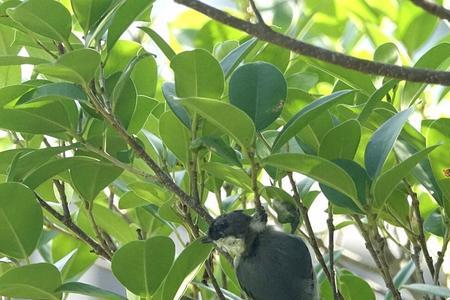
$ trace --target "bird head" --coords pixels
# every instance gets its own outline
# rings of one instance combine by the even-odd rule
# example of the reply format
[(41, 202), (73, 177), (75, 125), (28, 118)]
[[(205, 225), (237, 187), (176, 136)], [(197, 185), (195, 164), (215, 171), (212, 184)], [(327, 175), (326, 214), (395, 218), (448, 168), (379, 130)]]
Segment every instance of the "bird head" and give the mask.
[(203, 240), (206, 242), (211, 242), (215, 243), (217, 247), (233, 256), (239, 256), (246, 251), (246, 239), (250, 236), (254, 236), (254, 234), (264, 229), (265, 225), (260, 219), (246, 215), (243, 211), (239, 210), (217, 217), (211, 224), (208, 231), (208, 236)]

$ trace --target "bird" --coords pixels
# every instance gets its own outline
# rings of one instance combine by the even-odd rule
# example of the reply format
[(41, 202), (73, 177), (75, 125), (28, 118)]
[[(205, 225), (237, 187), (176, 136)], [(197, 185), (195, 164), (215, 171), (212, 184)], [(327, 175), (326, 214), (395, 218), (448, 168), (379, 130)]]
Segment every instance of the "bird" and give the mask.
[(213, 220), (209, 227), (207, 235), (203, 242), (212, 242), (220, 249), (233, 257), (236, 274), (241, 287), (252, 300), (318, 300), (316, 277), (313, 269), (311, 256), (305, 243), (300, 237), (275, 230), (272, 226), (267, 226), (264, 217), (256, 215), (252, 217), (246, 214), (241, 209), (220, 216)]

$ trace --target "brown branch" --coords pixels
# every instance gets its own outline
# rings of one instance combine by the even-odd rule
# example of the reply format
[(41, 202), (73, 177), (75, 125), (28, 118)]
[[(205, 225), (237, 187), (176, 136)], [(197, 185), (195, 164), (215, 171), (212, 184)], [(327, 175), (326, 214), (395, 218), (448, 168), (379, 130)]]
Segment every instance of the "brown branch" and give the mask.
[(62, 182), (56, 179), (54, 179), (53, 182), (57, 189), (59, 194), (63, 210), (63, 214), (65, 219), (67, 220), (71, 220), (71, 217), (68, 203), (67, 198), (67, 194), (66, 196), (64, 182)]
[(444, 19), (450, 21), (450, 10), (447, 9), (441, 6), (431, 2), (424, 0), (411, 0), (412, 3), (421, 8), (429, 13), (434, 15), (442, 19)]
[(316, 239), (308, 214), (308, 210), (306, 206), (302, 202), (299, 194), (297, 188), (296, 184), (293, 178), (292, 172), (288, 172), (288, 176), (293, 192), (293, 197), (295, 201), (299, 208), (305, 223), (306, 228), (308, 233), (309, 241), (315, 253), (316, 257), (322, 268), (324, 273), (331, 284), (332, 284), (332, 277), (330, 272), (321, 252)]
[(335, 227), (333, 221), (333, 207), (330, 201), (328, 204), (328, 216), (327, 223), (329, 240), (328, 241), (329, 263), (329, 268), (331, 279), (331, 284), (333, 292), (333, 296), (335, 300), (340, 300), (341, 298), (337, 287), (336, 280), (334, 260), (334, 237)]
[(255, 4), (254, 0), (249, 0), (250, 6), (251, 6), (254, 13), (256, 17), (259, 24), (265, 26), (267, 26), (260, 12), (257, 8), (256, 4)]
[(252, 188), (254, 195), (255, 206), (259, 217), (267, 218), (266, 213), (261, 203), (260, 190), (259, 192), (258, 179), (259, 166), (258, 162), (256, 162), (255, 158), (255, 154), (254, 150), (249, 150), (247, 154), (249, 158), (251, 166), (251, 170)]
[(92, 104), (93, 104), (98, 112), (103, 116), (106, 121), (119, 135), (133, 150), (137, 156), (143, 160), (153, 171), (156, 175), (159, 183), (161, 184), (180, 198), (180, 200), (191, 208), (203, 218), (207, 223), (212, 223), (213, 219), (206, 209), (192, 197), (185, 193), (173, 180), (168, 174), (161, 169), (158, 165), (146, 152), (144, 148), (135, 137), (129, 134), (116, 118), (116, 117), (104, 109), (98, 101), (98, 98), (88, 89), (88, 95), (90, 96)]
[(46, 201), (42, 199), (39, 195), (35, 194), (36, 197), (41, 207), (47, 211), (54, 217), (62, 223), (81, 240), (88, 244), (93, 250), (93, 252), (103, 257), (108, 260), (111, 260), (111, 256), (103, 249), (101, 245), (96, 242), (71, 220), (66, 219), (65, 217), (50, 206)]
[(211, 18), (234, 28), (245, 32), (264, 41), (269, 42), (290, 50), (304, 56), (311, 57), (326, 62), (364, 73), (417, 82), (445, 85), (450, 85), (450, 72), (437, 71), (407, 67), (402, 67), (389, 64), (385, 64), (358, 58), (332, 51), (303, 42), (274, 31), (269, 27), (259, 24), (254, 24), (233, 16), (225, 12), (206, 4), (196, 0), (173, 0), (176, 2), (191, 8)]
[(439, 285), (439, 277), (442, 265), (444, 261), (445, 255), (449, 242), (450, 238), (450, 234), (448, 229), (448, 225), (447, 223), (447, 228), (445, 236), (443, 240), (443, 244), (441, 249), (438, 253), (438, 257), (437, 261), (435, 265), (435, 272), (433, 280), (436, 285)]

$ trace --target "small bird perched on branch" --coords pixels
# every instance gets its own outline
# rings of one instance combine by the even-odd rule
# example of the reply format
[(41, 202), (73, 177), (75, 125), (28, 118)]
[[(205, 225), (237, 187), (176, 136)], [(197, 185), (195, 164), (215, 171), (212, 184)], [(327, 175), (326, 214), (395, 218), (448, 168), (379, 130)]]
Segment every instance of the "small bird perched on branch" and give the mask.
[(203, 241), (208, 242), (213, 242), (222, 250), (234, 257), (234, 264), (239, 282), (243, 290), (254, 300), (318, 300), (316, 281), (309, 251), (303, 240), (296, 236), (277, 231), (266, 225), (265, 218), (259, 214), (253, 217), (247, 215), (242, 211), (235, 211), (228, 214), (220, 216), (213, 221), (209, 228), (208, 235)]

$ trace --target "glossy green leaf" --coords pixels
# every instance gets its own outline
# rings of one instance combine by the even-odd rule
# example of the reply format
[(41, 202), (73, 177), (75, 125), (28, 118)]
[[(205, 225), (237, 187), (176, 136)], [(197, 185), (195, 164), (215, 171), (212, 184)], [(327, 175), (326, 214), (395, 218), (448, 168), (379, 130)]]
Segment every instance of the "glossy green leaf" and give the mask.
[(367, 120), (372, 112), (377, 106), (380, 101), (388, 94), (388, 92), (398, 84), (398, 80), (393, 79), (386, 82), (382, 87), (378, 89), (370, 96), (368, 101), (366, 103), (358, 118), (359, 121), (364, 124)]
[(20, 24), (30, 31), (60, 42), (67, 42), (71, 33), (72, 25), (71, 15), (68, 10), (60, 2), (52, 0), (29, 0), (24, 2), (20, 5), (14, 8), (7, 10), (8, 15), (16, 22)]
[(238, 47), (228, 53), (220, 62), (222, 68), (226, 79), (227, 79), (255, 46), (257, 43), (257, 38), (252, 38), (247, 41), (243, 43)]
[(429, 153), (434, 150), (438, 146), (433, 146), (418, 152), (407, 159), (403, 161), (391, 169), (380, 175), (375, 181), (373, 187), (373, 194), (376, 207), (381, 208), (385, 202), (400, 182), (411, 173), (414, 168), (422, 159), (426, 158)]
[(286, 143), (293, 137), (302, 129), (308, 125), (308, 123), (314, 119), (333, 105), (340, 102), (341, 100), (345, 100), (345, 96), (353, 92), (349, 90), (343, 90), (321, 98), (313, 102), (306, 106), (289, 120), (277, 137), (274, 143), (273, 147), (273, 151), (277, 151)]
[(433, 212), (424, 220), (424, 229), (425, 231), (433, 234), (440, 237), (445, 237), (446, 226), (444, 222), (444, 218), (438, 210), (437, 210)]
[(31, 264), (12, 269), (8, 271), (0, 277), (0, 295), (8, 297), (32, 299), (53, 300), (59, 300), (61, 297), (60, 293), (55, 291), (61, 284), (61, 277), (57, 268), (51, 264), (45, 263), (40, 263), (36, 264)]
[(73, 167), (80, 166), (81, 164), (94, 162), (98, 161), (89, 157), (66, 157), (68, 158), (59, 159), (47, 162), (47, 163), (36, 169), (31, 172), (24, 178), (23, 183), (32, 189), (36, 188), (44, 182), (56, 175)]
[[(179, 160), (185, 164), (188, 164), (188, 159), (190, 139), (191, 134), (182, 123), (175, 115), (172, 111), (167, 111), (160, 116), (159, 123), (159, 131), (161, 138), (164, 143), (174, 154)], [(175, 135), (174, 133), (178, 133)]]
[(0, 252), (8, 256), (19, 259), (25, 259), (32, 253), (36, 246), (42, 231), (43, 221), (42, 211), (36, 200), (33, 192), (24, 185), (17, 183), (2, 183), (0, 186), (0, 223), (3, 224), (0, 228)]
[(123, 77), (120, 73), (117, 73), (106, 79), (107, 89), (108, 93), (112, 95), (111, 101), (113, 101), (112, 104), (113, 111), (117, 116), (121, 123), (123, 127), (128, 128), (136, 108), (137, 102), (137, 93), (136, 88), (131, 78), (127, 77)]
[(379, 176), (386, 159), (406, 122), (413, 111), (413, 107), (404, 111), (398, 113), (385, 122), (375, 131), (366, 147), (364, 159), (366, 168), (369, 176), (373, 179)]
[(251, 146), (255, 138), (255, 127), (251, 119), (241, 110), (230, 104), (217, 100), (202, 98), (186, 98), (179, 100), (182, 104), (192, 111), (199, 114), (201, 116), (229, 135), (244, 147)]
[(274, 66), (270, 64), (261, 62), (246, 64), (238, 68), (231, 77), (229, 85), (229, 91), (230, 103), (241, 109), (252, 119), (255, 124), (256, 130), (261, 131), (275, 121), (281, 113), (287, 94), (287, 84), (281, 72)]
[(273, 166), (282, 170), (297, 172), (316, 180), (320, 183), (324, 184), (346, 195), (356, 202), (358, 200), (357, 191), (354, 183), (351, 177), (340, 167), (328, 160), (315, 156), (304, 154), (299, 154), (283, 153), (281, 154), (274, 154), (268, 157), (263, 160), (264, 165), (268, 165)]
[(70, 172), (71, 179), (74, 187), (83, 199), (83, 200), (92, 202), (100, 192), (109, 185), (122, 173), (122, 169), (112, 165), (99, 161), (92, 161), (92, 162), (80, 164), (81, 165), (71, 167)]
[(418, 292), (422, 294), (426, 294), (434, 296), (444, 297), (445, 298), (450, 297), (450, 289), (445, 287), (436, 286), (428, 284), (413, 283), (415, 284), (410, 284), (404, 285), (401, 287), (413, 291)]
[(79, 23), (82, 28), (85, 35), (102, 16), (112, 4), (114, 0), (71, 0), (71, 5), (75, 15)]
[(162, 86), (162, 92), (166, 100), (168, 105), (170, 108), (181, 122), (189, 129), (191, 129), (191, 121), (188, 113), (185, 108), (184, 108), (176, 97), (175, 84), (171, 82), (165, 82)]
[(158, 68), (156, 60), (154, 55), (147, 55), (136, 63), (131, 73), (131, 78), (136, 87), (138, 95), (143, 96), (154, 98), (156, 94), (159, 77), (158, 76)]
[(176, 93), (178, 97), (200, 97), (216, 99), (220, 98), (224, 89), (224, 75), (219, 63), (210, 53), (202, 49), (196, 49), (191, 51), (187, 51), (177, 54), (171, 61), (171, 68), (174, 69)]
[(111, 50), (117, 41), (132, 23), (140, 15), (145, 11), (152, 5), (153, 1), (151, 0), (126, 0), (117, 10), (114, 15), (108, 29), (107, 40), (107, 44), (108, 50)]
[(340, 124), (334, 128), (328, 131), (322, 140), (320, 144), (318, 155), (329, 160), (337, 159), (339, 158), (352, 160), (355, 155), (358, 148), (361, 136), (361, 126), (357, 120), (351, 119)]
[(399, 57), (399, 51), (397, 47), (394, 43), (390, 42), (378, 46), (374, 53), (373, 60), (379, 62), (389, 64), (394, 64), (398, 61)]
[(207, 258), (212, 249), (212, 245), (203, 243), (199, 240), (196, 240), (183, 250), (183, 252), (179, 255), (166, 278), (163, 288), (163, 295), (162, 300), (179, 300), (183, 295), (189, 283), (200, 269), (203, 263)]
[(357, 300), (361, 299), (376, 300), (374, 292), (368, 283), (363, 279), (352, 274), (343, 274), (339, 278), (340, 289), (343, 295), (346, 300)]
[(242, 187), (248, 191), (252, 191), (252, 184), (251, 179), (245, 171), (240, 168), (234, 167), (228, 165), (215, 162), (207, 162), (200, 167), (215, 177), (236, 185)]
[(17, 103), (18, 104), (22, 104), (35, 101), (43, 100), (43, 99), (56, 97), (80, 101), (86, 101), (88, 100), (86, 95), (79, 85), (68, 83), (64, 83), (52, 83), (43, 85), (36, 88), (28, 92), (21, 96)]
[(167, 58), (170, 62), (176, 55), (175, 51), (170, 47), (170, 46), (157, 32), (152, 29), (148, 27), (139, 27), (139, 29), (140, 29), (146, 33), (153, 41), (163, 53)]
[[(439, 70), (444, 70), (450, 65), (450, 61), (448, 58), (448, 54), (450, 51), (450, 43), (442, 43), (432, 48), (425, 53), (417, 62), (414, 66), (416, 68), (421, 68)], [(411, 106), (421, 94), (427, 85), (427, 84), (422, 83), (406, 82), (402, 95), (401, 94), (402, 104), (406, 107)]]
[(43, 64), (36, 66), (36, 71), (37, 71), (45, 75), (80, 84), (86, 86), (94, 76), (100, 64), (100, 54), (96, 51), (92, 49), (79, 49), (67, 53), (58, 58), (56, 62), (49, 64)]
[(47, 60), (35, 57), (15, 56), (2, 56), (4, 55), (0, 56), (0, 66), (24, 65), (36, 65), (44, 63), (48, 63), (48, 61)]
[(14, 85), (5, 87), (0, 89), (0, 107), (4, 107), (7, 104), (18, 98), (32, 89), (33, 89), (33, 86), (24, 84), (19, 84), (21, 85)]
[(154, 237), (144, 241), (134, 241), (129, 243), (122, 247), (114, 254), (112, 262), (112, 271), (117, 278), (126, 288), (134, 293), (143, 297), (151, 296), (158, 288), (161, 284), (169, 271), (173, 263), (175, 252), (175, 246), (171, 239), (167, 237)]
[(92, 285), (80, 282), (68, 282), (63, 284), (56, 289), (56, 293), (57, 292), (82, 295), (107, 300), (126, 300), (127, 298), (121, 296), (113, 292), (96, 287)]
[(134, 111), (133, 117), (131, 118), (130, 123), (128, 127), (128, 132), (135, 134), (139, 132), (143, 128), (152, 111), (159, 103), (157, 100), (146, 96), (141, 95), (137, 97), (136, 107)]

